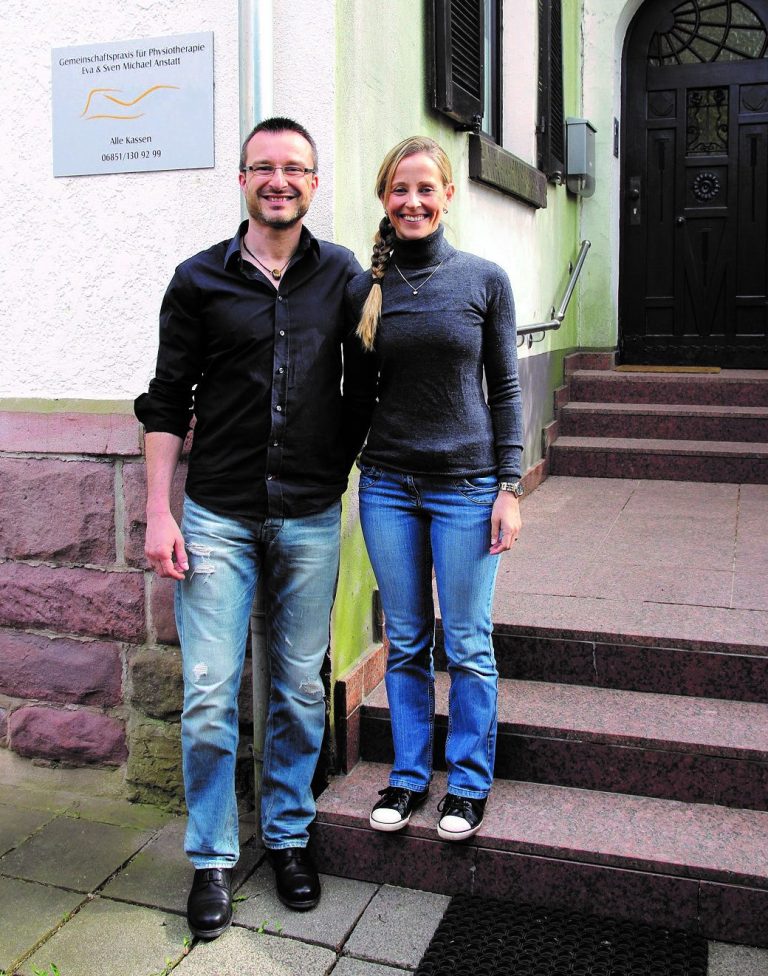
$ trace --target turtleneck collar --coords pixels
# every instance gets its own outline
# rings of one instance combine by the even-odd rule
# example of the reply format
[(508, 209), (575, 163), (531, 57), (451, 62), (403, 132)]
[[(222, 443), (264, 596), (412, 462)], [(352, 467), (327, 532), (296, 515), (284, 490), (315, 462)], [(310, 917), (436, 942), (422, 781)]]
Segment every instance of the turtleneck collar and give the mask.
[(444, 239), (444, 229), (441, 224), (433, 233), (426, 237), (415, 240), (404, 240), (396, 237), (393, 252), (393, 261), (403, 267), (423, 267), (438, 263), (446, 258), (455, 249)]

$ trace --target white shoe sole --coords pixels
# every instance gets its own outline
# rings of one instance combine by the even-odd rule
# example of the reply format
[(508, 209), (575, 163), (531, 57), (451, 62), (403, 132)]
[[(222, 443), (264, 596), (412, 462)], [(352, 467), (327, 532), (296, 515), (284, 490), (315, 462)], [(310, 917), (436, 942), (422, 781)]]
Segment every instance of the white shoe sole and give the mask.
[(374, 820), (372, 816), (369, 819), (369, 824), (373, 829), (384, 832), (396, 832), (408, 825), (411, 815), (409, 814), (406, 818), (392, 823), (388, 823)]
[(438, 824), (437, 831), (439, 838), (446, 841), (462, 841), (476, 834), (482, 828), (482, 821), (475, 826), (463, 831), (447, 831)]

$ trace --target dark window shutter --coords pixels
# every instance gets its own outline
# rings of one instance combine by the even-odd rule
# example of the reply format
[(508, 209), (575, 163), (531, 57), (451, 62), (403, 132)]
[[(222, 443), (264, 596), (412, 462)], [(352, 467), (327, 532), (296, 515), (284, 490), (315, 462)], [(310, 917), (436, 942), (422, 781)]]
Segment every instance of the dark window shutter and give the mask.
[(565, 137), (562, 40), (562, 0), (538, 0), (539, 26), (538, 121), (537, 129), (538, 139), (538, 167), (552, 179), (562, 180), (565, 168)]
[(432, 105), (438, 111), (448, 116), (462, 127), (477, 129), (482, 118), (484, 85), (484, 0), (432, 0), (432, 21), (434, 48), (434, 63), (432, 91)]

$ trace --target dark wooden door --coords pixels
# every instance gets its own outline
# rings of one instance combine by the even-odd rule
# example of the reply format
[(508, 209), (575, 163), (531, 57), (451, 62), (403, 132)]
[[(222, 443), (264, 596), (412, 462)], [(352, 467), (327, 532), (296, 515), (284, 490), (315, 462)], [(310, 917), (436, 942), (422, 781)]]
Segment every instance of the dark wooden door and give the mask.
[(629, 33), (624, 55), (620, 323), (620, 352), (623, 363), (681, 364), (768, 369), (768, 30), (768, 0), (649, 0), (638, 12)]

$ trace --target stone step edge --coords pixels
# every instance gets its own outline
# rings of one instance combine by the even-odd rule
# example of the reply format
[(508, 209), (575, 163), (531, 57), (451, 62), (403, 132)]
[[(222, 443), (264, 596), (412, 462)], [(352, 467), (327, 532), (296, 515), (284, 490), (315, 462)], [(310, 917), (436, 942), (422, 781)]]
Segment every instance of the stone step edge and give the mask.
[(576, 413), (583, 414), (602, 413), (621, 414), (635, 416), (654, 416), (659, 415), (681, 417), (694, 417), (742, 419), (768, 419), (768, 407), (750, 407), (734, 405), (713, 405), (678, 403), (649, 403), (606, 401), (569, 401), (560, 408), (566, 413)]
[[(631, 634), (631, 638), (621, 631), (598, 631), (569, 626), (503, 623), (494, 620), (493, 629), (494, 644), (511, 639), (533, 639), (539, 641), (561, 641), (582, 643), (589, 645), (601, 645), (616, 646), (626, 649), (636, 648), (644, 650), (683, 652), (694, 654), (716, 654), (768, 658), (768, 640), (763, 644), (742, 644), (714, 639), (695, 641), (689, 638), (660, 637), (656, 635)], [(437, 617), (436, 648), (441, 649), (443, 640), (441, 620)]]
[[(413, 815), (406, 831), (391, 836), (438, 843), (444, 847), (497, 851), (665, 876), (768, 891), (768, 853), (758, 874), (760, 851), (743, 829), (748, 825), (765, 846), (768, 835), (768, 812), (543, 784), (497, 780), (494, 784), (484, 826), (479, 833), (460, 845), (437, 840), (435, 802), (446, 793), (445, 773), (435, 772), (429, 801)], [(381, 836), (369, 826), (370, 808), (377, 798), (377, 791), (387, 783), (388, 766), (361, 760), (348, 774), (332, 777), (328, 787), (317, 799), (317, 824), (366, 830), (371, 836)], [(681, 838), (688, 840), (696, 829), (701, 831), (703, 845), (709, 844), (711, 853), (733, 855), (739, 848), (751, 865), (751, 873), (735, 866), (694, 864), (683, 854)], [(595, 839), (586, 844), (586, 837), (577, 838), (575, 820), (588, 809), (591, 823), (597, 825)], [(642, 827), (653, 827), (654, 854), (641, 851)], [(624, 841), (630, 842), (624, 851), (609, 850), (608, 839), (613, 828)], [(354, 812), (338, 809), (348, 794), (352, 797), (362, 794)], [(507, 828), (510, 819), (516, 815), (526, 824), (519, 832)], [(540, 839), (554, 830), (562, 833), (550, 842)], [(536, 818), (531, 808), (537, 805), (547, 811)], [(500, 821), (504, 824), (502, 835), (491, 833)], [(510, 836), (528, 831), (531, 838)], [(734, 839), (741, 829), (740, 846)]]
[[(646, 704), (651, 715), (655, 705), (679, 710), (678, 724), (681, 729), (687, 727), (687, 712), (699, 705), (707, 705), (719, 713), (718, 727), (728, 728), (728, 712), (754, 712), (759, 719), (761, 712), (764, 726), (768, 731), (768, 705), (725, 700), (611, 689), (597, 687), (499, 678), (499, 731), (508, 734), (528, 735), (544, 739), (562, 739), (582, 743), (599, 743), (629, 749), (639, 749), (763, 763), (768, 762), (768, 749), (719, 743), (713, 737), (708, 741), (693, 741), (665, 736), (650, 729), (646, 734), (626, 734), (617, 729), (592, 729), (588, 720), (559, 725), (540, 723), (535, 720), (514, 720), (506, 703), (511, 699), (524, 703), (525, 691), (551, 693), (553, 697), (561, 690), (567, 689), (571, 698), (580, 695), (592, 701), (604, 699), (604, 706), (597, 712), (586, 700), (582, 707), (585, 717), (604, 716), (614, 708), (622, 715), (631, 704)], [(365, 714), (389, 720), (389, 710), (386, 700), (386, 691), (383, 681), (362, 703)], [(438, 722), (447, 723), (447, 703), (449, 679), (445, 672), (435, 672), (435, 717)]]
[(613, 369), (583, 369), (570, 370), (569, 380), (592, 380), (596, 382), (605, 382), (640, 385), (672, 384), (676, 383), (691, 386), (717, 386), (742, 384), (768, 387), (768, 371), (758, 370), (725, 369), (718, 373), (647, 372), (634, 371), (628, 372)]
[(596, 453), (643, 454), (660, 456), (730, 458), (749, 458), (768, 460), (768, 443), (750, 442), (712, 441), (643, 438), (579, 437), (567, 436), (559, 436), (550, 449), (555, 451), (562, 450), (590, 451)]

